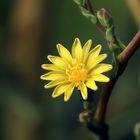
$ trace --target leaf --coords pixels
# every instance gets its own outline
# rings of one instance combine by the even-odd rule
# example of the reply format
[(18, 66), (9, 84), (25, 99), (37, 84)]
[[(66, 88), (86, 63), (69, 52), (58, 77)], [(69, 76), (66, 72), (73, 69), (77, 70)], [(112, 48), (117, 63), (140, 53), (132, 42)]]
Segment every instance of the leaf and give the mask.
[(97, 17), (92, 15), (91, 18), (91, 22), (94, 24), (98, 23), (97, 22)]
[(123, 50), (127, 47), (117, 38), (118, 43), (121, 49)]
[(106, 36), (107, 41), (113, 42), (114, 38), (114, 26), (112, 25), (111, 27), (106, 29), (105, 38)]
[(87, 18), (91, 20), (90, 21), (94, 24), (96, 24), (97, 20), (96, 16), (95, 16), (88, 11), (88, 10), (83, 7), (80, 7), (82, 15), (83, 15)]
[(80, 6), (84, 6), (86, 1), (87, 0), (73, 0), (74, 2)]

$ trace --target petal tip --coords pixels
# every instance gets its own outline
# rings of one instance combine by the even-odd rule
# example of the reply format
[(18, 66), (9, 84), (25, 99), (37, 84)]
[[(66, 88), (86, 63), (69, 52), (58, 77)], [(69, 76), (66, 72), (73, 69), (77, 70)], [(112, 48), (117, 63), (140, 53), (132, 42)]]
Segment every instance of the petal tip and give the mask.
[(104, 53), (106, 54), (103, 54), (106, 59), (108, 55), (109, 54)]
[(102, 49), (102, 45), (100, 44), (98, 44), (97, 47), (101, 50)]
[(49, 61), (52, 56), (50, 55), (49, 55), (47, 57)]
[(64, 101), (67, 102), (68, 102), (69, 99), (65, 98), (64, 97)]
[(92, 43), (92, 39), (87, 40)]
[(40, 79), (45, 80), (44, 75), (42, 75), (41, 74)]
[(46, 89), (48, 89), (48, 84), (47, 84), (43, 87)]
[(43, 69), (45, 69), (45, 64), (42, 64), (41, 67)]
[(90, 39), (85, 43), (89, 43), (87, 44), (92, 45), (92, 39)]
[(87, 100), (88, 96), (88, 92), (85, 96), (82, 92), (81, 90), (81, 93), (83, 100)]
[(77, 41), (79, 41), (79, 38), (77, 37), (74, 39)]
[(106, 80), (105, 78), (104, 83), (106, 83), (110, 82), (110, 78), (106, 76)]
[(41, 67), (41, 68), (45, 67), (43, 65), (45, 64), (42, 64)]
[(79, 43), (81, 44), (80, 40), (77, 36), (77, 38), (75, 38), (74, 42), (75, 46), (78, 42)]
[(107, 82), (110, 82), (110, 78), (108, 78)]
[(52, 96), (52, 98), (56, 98), (57, 97), (54, 93), (50, 96)]
[(109, 64), (108, 65), (108, 70), (106, 71), (109, 71), (113, 69), (113, 66)]
[(114, 69), (113, 68), (112, 64), (111, 66), (110, 64), (110, 70)]
[(52, 58), (54, 57), (52, 55), (48, 55), (47, 57), (50, 62), (53, 63)]
[(93, 90), (95, 91), (99, 90), (98, 89), (97, 85), (96, 88)]
[(82, 96), (83, 100), (87, 100), (87, 97), (83, 97)]
[(61, 46), (62, 46), (59, 42), (56, 46), (58, 50)]

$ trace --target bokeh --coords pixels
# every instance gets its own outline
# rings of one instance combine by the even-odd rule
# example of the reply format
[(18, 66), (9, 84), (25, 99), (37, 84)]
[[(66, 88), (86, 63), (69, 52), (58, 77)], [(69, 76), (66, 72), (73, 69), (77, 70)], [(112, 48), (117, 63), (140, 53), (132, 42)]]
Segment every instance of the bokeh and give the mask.
[[(69, 102), (65, 103), (62, 96), (53, 100), (51, 97), (52, 90), (45, 90), (43, 87), (46, 82), (40, 80), (40, 75), (45, 73), (45, 71), (41, 69), (41, 64), (48, 62), (47, 57), (48, 54), (58, 55), (56, 51), (56, 44), (59, 43), (70, 49), (75, 37), (79, 37), (83, 45), (88, 39), (93, 39), (93, 47), (99, 43), (103, 45), (102, 53), (110, 53), (106, 43), (103, 37), (94, 25), (88, 20), (82, 16), (76, 4), (71, 0), (4, 0), (0, 0), (0, 140), (78, 140), (76, 139), (85, 140), (92, 140), (92, 134), (85, 128), (87, 127), (81, 125), (78, 120), (78, 115), (82, 110), (82, 104), (81, 99), (78, 94), (73, 94)], [(111, 140), (134, 140), (134, 125), (140, 121), (140, 48), (131, 59), (125, 71), (118, 81), (114, 89), (108, 106), (107, 117), (107, 122), (110, 126), (110, 132), (109, 132)], [(128, 6), (126, 1), (118, 0), (114, 1), (110, 0), (102, 1), (104, 0), (94, 0), (95, 11), (103, 7), (109, 10), (114, 19), (116, 33), (119, 38), (127, 45), (138, 30), (137, 24)], [(111, 63), (111, 55), (106, 62)]]

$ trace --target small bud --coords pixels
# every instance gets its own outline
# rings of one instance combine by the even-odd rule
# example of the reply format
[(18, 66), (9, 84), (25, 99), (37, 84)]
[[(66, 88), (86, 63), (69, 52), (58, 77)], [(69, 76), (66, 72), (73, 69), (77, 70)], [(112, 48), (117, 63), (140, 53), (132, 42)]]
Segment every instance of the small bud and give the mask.
[(106, 28), (108, 28), (112, 26), (113, 24), (113, 20), (111, 16), (107, 10), (103, 8), (101, 9), (97, 12), (97, 16), (100, 23)]
[(81, 123), (85, 123), (89, 122), (90, 116), (90, 114), (86, 111), (84, 111), (80, 113), (79, 116), (79, 120)]

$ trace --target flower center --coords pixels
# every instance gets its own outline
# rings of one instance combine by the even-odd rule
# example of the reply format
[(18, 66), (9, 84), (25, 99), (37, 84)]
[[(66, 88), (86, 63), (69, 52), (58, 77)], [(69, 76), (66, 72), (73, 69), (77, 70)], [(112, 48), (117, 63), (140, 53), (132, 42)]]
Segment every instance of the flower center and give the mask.
[(74, 86), (79, 86), (79, 84), (85, 81), (87, 77), (87, 70), (85, 68), (84, 64), (75, 62), (71, 65), (70, 64), (66, 70), (66, 74), (68, 75), (68, 80), (73, 83), (76, 85)]

